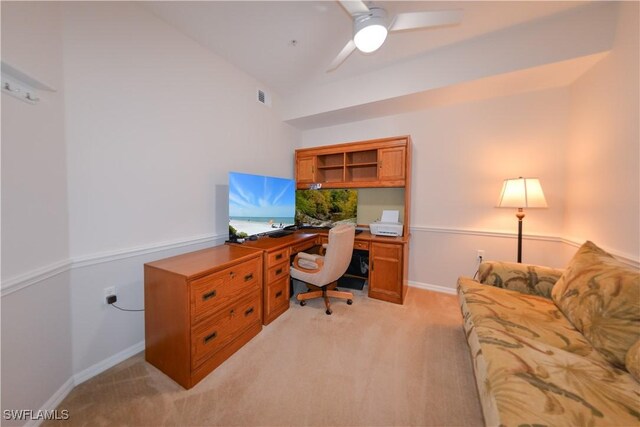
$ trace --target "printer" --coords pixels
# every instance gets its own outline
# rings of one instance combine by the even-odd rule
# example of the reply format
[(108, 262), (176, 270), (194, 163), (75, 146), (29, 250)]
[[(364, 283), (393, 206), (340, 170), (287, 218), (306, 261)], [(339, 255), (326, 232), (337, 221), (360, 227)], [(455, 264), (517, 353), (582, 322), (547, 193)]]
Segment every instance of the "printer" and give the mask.
[(399, 210), (383, 210), (383, 212), (380, 220), (369, 224), (371, 234), (378, 236), (386, 236), (397, 237), (403, 235), (403, 225), (398, 221), (399, 217)]

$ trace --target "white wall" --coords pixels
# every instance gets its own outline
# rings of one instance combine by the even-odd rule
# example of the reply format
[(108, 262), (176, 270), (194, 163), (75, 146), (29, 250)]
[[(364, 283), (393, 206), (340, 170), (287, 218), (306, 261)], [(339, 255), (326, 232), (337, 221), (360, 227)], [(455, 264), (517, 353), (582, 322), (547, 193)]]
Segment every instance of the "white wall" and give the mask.
[(104, 304), (103, 288), (117, 286), (119, 305), (129, 308), (143, 308), (143, 263), (153, 260), (221, 243), (227, 233), (227, 173), (231, 170), (287, 177), (293, 176), (293, 152), (300, 134), (278, 118), (278, 100), (274, 93), (273, 110), (256, 102), (256, 90), (269, 88), (222, 60), (138, 5), (124, 2), (2, 3), (3, 60), (15, 57), (25, 71), (31, 71), (58, 88), (58, 92), (45, 95), (40, 105), (32, 106), (2, 94), (2, 253), (3, 286), (7, 276), (15, 286), (2, 297), (2, 409), (50, 409), (71, 387), (143, 348), (144, 330), (143, 313), (124, 313)]
[(57, 92), (40, 91), (38, 95), (42, 100), (35, 106), (3, 93), (2, 100), (2, 280), (7, 280), (36, 268), (55, 263), (68, 257), (68, 244), (66, 172), (66, 154), (64, 142), (64, 92), (62, 74), (62, 43), (59, 8), (56, 4), (44, 5), (29, 4), (23, 5), (9, 2), (2, 4), (2, 61), (28, 74), (57, 88)]
[(209, 52), (144, 9), (129, 3), (86, 3), (65, 6), (65, 68), (71, 233), (71, 255), (79, 256), (208, 233), (226, 233), (226, 226), (218, 220), (227, 216), (226, 207), (215, 204), (216, 185), (227, 184), (227, 171), (235, 170), (291, 177), (293, 169), (291, 159), (296, 133), (288, 126), (281, 123), (274, 110), (256, 102), (257, 81)]
[[(528, 210), (524, 225), (524, 234), (559, 236), (562, 232), (564, 212), (564, 146), (568, 135), (569, 95), (567, 88), (550, 90), (392, 116), (303, 132), (302, 138), (304, 147), (408, 134), (412, 136), (413, 144), (411, 215), (412, 236), (409, 281), (454, 289), (457, 276), (461, 274), (474, 274), (476, 249), (485, 249), (485, 259), (516, 259), (516, 241), (509, 236), (503, 238), (501, 233), (515, 234), (518, 226), (514, 210), (494, 208), (504, 178), (531, 176), (540, 178), (550, 209)], [(525, 240), (523, 247), (523, 261), (561, 266), (567, 261), (555, 243)], [(484, 235), (478, 236), (470, 231), (482, 231)]]
[[(256, 102), (256, 89), (263, 86), (254, 79), (211, 53), (146, 10), (132, 3), (67, 3), (64, 8), (64, 58), (65, 74), (71, 258), (80, 259), (176, 241), (228, 234), (226, 195), (229, 170), (288, 177), (293, 177), (292, 154), (299, 134), (279, 119), (276, 111)], [(120, 305), (131, 308), (143, 308), (143, 269), (141, 259), (123, 259), (89, 265), (72, 271), (72, 284), (74, 372), (82, 372), (105, 358), (139, 343), (144, 339), (143, 316), (139, 313), (123, 313), (103, 305), (103, 287), (118, 286)], [(120, 331), (116, 335), (106, 334), (108, 330)]]
[[(38, 409), (71, 377), (71, 316), (68, 272), (63, 272), (16, 292), (6, 293), (6, 284), (20, 285), (20, 279), (51, 268), (68, 264), (68, 224), (66, 173), (66, 155), (64, 135), (64, 89), (63, 82), (61, 18), (58, 5), (53, 3), (28, 3), (2, 2), (2, 61), (59, 90), (55, 92), (39, 91), (41, 101), (36, 105), (32, 105), (2, 93), (2, 267), (1, 332), (2, 409)], [(12, 423), (3, 419), (3, 425)]]
[(613, 48), (610, 54), (576, 82), (572, 87), (571, 122), (571, 135), (567, 148), (567, 177), (566, 228), (567, 234), (577, 239), (590, 239), (607, 248), (626, 254), (631, 258), (640, 260), (640, 190), (639, 77), (639, 4), (635, 2), (625, 2), (620, 5), (618, 28)]

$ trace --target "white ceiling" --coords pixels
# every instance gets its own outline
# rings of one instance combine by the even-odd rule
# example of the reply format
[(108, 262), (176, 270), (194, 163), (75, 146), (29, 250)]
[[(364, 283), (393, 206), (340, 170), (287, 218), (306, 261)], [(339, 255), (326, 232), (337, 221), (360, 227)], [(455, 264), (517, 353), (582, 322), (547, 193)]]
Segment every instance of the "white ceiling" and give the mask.
[[(256, 78), (284, 98), (307, 88), (345, 79), (357, 78), (373, 71), (411, 60), (437, 49), (583, 5), (583, 2), (530, 1), (526, 2), (480, 1), (471, 2), (447, 1), (376, 1), (374, 5), (384, 7), (391, 17), (400, 12), (430, 10), (463, 9), (464, 16), (461, 25), (392, 33), (381, 49), (371, 54), (354, 53), (336, 70), (329, 73), (325, 71), (332, 60), (351, 37), (352, 28), (350, 17), (337, 1), (216, 1), (210, 2), (169, 1), (165, 2), (147, 2), (142, 5), (161, 18), (215, 53)], [(292, 40), (298, 41), (295, 46), (290, 45)]]
[(254, 77), (262, 89), (273, 91), (273, 107), (284, 121), (300, 129), (310, 129), (450, 104), (570, 85), (610, 51), (615, 36), (618, 16), (618, 1), (378, 1), (366, 4), (385, 8), (391, 18), (399, 12), (458, 9), (463, 11), (463, 21), (457, 25), (391, 33), (382, 47), (372, 54), (353, 53), (337, 70), (325, 72), (329, 65), (352, 35), (352, 19), (337, 0), (320, 1), (155, 1), (137, 3), (214, 53)]

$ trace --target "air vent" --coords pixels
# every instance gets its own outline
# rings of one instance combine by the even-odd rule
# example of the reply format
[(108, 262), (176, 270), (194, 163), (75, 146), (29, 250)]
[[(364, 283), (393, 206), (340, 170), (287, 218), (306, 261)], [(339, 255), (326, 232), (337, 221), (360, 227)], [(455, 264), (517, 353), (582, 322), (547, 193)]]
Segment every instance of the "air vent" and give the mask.
[(266, 92), (258, 88), (257, 93), (257, 101), (267, 106), (271, 106), (271, 99), (270, 95)]

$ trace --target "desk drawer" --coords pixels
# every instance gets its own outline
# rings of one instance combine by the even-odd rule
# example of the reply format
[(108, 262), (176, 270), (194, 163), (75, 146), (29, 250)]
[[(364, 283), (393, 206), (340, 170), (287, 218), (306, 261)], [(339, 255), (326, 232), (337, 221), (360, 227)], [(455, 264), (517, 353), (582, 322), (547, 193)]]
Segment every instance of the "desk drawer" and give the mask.
[(354, 249), (364, 250), (368, 251), (369, 249), (369, 242), (363, 241), (354, 241)]
[(193, 317), (193, 324), (209, 314), (237, 298), (238, 298), (254, 289), (260, 289), (260, 259), (255, 259), (204, 277), (191, 282), (190, 289), (191, 312)]
[(266, 282), (268, 285), (276, 280), (289, 275), (289, 263), (287, 258), (287, 261), (283, 263), (271, 268), (267, 271)]
[(211, 357), (211, 355), (222, 349), (250, 326), (256, 323), (261, 323), (262, 318), (261, 313), (260, 293), (256, 291), (249, 297), (237, 302), (210, 319), (204, 324), (192, 330), (191, 338), (192, 360), (192, 369), (196, 369), (200, 365)]
[(288, 306), (289, 302), (289, 275), (280, 279), (275, 282), (271, 283), (266, 286), (265, 304), (265, 318), (269, 318), (274, 313), (279, 311), (284, 306)]
[(308, 241), (302, 242), (292, 246), (292, 254), (297, 254), (298, 252), (302, 252), (315, 246), (316, 246), (316, 243), (315, 239), (313, 239)]
[(269, 269), (270, 268), (285, 261), (285, 259), (288, 263), (289, 251), (289, 247), (276, 251), (269, 253), (267, 253), (266, 258), (266, 264), (265, 268)]

